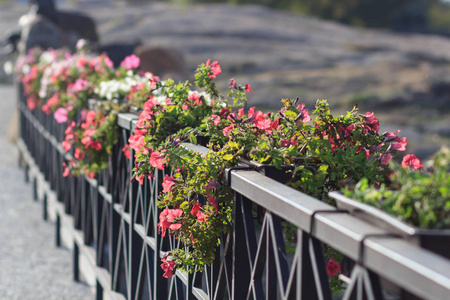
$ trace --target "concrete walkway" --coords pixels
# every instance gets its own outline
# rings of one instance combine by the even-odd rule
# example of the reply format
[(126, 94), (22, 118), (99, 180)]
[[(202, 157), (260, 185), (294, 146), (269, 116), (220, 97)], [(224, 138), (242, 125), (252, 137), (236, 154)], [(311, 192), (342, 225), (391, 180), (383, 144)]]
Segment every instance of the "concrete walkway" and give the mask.
[(72, 280), (72, 254), (69, 249), (62, 247), (58, 249), (55, 245), (55, 227), (52, 221), (42, 221), (42, 203), (33, 201), (31, 185), (24, 182), (24, 171), (17, 167), (17, 150), (7, 139), (9, 127), (15, 105), (15, 92), (12, 86), (0, 85), (0, 118), (1, 122), (0, 131), (0, 299), (5, 300), (16, 299), (20, 300), (79, 299), (94, 299), (93, 289), (85, 283), (77, 283)]

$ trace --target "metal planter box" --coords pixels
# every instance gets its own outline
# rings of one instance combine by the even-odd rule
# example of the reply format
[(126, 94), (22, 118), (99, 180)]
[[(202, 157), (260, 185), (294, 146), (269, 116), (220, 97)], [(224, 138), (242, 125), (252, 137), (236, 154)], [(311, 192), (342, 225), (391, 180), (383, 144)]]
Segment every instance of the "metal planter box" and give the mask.
[(450, 259), (450, 230), (444, 230), (422, 229), (411, 226), (401, 221), (381, 210), (375, 207), (347, 197), (338, 192), (330, 192), (329, 196), (336, 201), (337, 207), (340, 209), (346, 210), (351, 214), (370, 223), (385, 229), (387, 232), (398, 235), (419, 246)]

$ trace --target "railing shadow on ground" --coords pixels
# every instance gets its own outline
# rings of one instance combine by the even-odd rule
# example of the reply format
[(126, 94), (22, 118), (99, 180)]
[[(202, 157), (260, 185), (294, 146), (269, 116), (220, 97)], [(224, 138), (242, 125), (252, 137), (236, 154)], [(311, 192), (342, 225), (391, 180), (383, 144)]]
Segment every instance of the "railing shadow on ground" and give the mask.
[[(153, 178), (145, 180), (143, 185), (131, 180), (134, 161), (126, 159), (121, 150), (127, 142), (137, 118), (134, 114), (119, 114), (120, 139), (109, 159), (109, 167), (94, 179), (86, 177), (63, 177), (64, 168), (62, 164), (72, 159), (71, 154), (65, 152), (60, 143), (64, 138), (64, 126), (39, 110), (29, 111), (22, 96), (19, 106), (21, 126), (19, 148), (26, 172), (34, 188), (34, 199), (39, 198), (38, 189), (44, 189), (42, 200), (46, 220), (49, 201), (57, 202), (56, 219), (56, 244), (61, 245), (61, 218), (69, 218), (73, 234), (74, 280), (80, 280), (80, 255), (84, 255), (90, 263), (97, 290), (97, 299), (102, 299), (104, 295), (114, 299), (341, 299), (450, 299), (450, 261), (389, 234), (377, 227), (273, 180), (253, 170), (229, 169), (226, 180), (234, 192), (234, 213), (232, 230), (223, 237), (214, 262), (201, 273), (189, 274), (179, 271), (169, 279), (164, 278), (160, 266), (162, 255), (180, 242), (171, 237), (161, 237), (158, 232), (159, 209), (156, 204), (165, 171), (156, 171)], [(331, 296), (323, 252), (323, 246), (331, 247), (345, 256), (350, 276), (341, 276), (345, 289), (340, 296)], [(286, 245), (284, 224), (291, 224), (296, 236), (296, 243)], [(207, 149), (187, 144), (197, 151)]]

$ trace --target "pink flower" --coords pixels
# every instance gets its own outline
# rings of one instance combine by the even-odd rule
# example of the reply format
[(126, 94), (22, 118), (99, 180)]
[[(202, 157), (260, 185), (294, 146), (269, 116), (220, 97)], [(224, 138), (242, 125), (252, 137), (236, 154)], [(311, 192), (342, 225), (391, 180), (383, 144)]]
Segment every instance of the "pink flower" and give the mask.
[(193, 91), (190, 95), (189, 93), (188, 100), (197, 102), (198, 103), (200, 96), (200, 95), (197, 91)]
[(65, 108), (61, 107), (55, 111), (54, 116), (55, 120), (59, 123), (63, 123), (67, 121), (68, 119), (68, 112)]
[(67, 177), (69, 175), (70, 171), (70, 170), (66, 163), (61, 164), (65, 167), (63, 174), (63, 177)]
[(393, 142), (389, 145), (388, 150), (392, 150), (405, 151), (406, 149), (407, 142), (407, 138), (405, 137), (401, 138), (396, 137), (396, 142)]
[(166, 174), (164, 177), (164, 180), (162, 184), (163, 190), (162, 192), (164, 193), (168, 193), (169, 192), (171, 187), (175, 184), (176, 184), (176, 180), (172, 177), (171, 177)]
[(89, 146), (90, 141), (91, 143), (91, 137), (89, 136), (84, 137), (81, 141), (81, 143), (86, 146), (84, 147), (86, 148), (90, 147)]
[(41, 109), (42, 109), (42, 110), (45, 114), (49, 115), (51, 111), (50, 108), (51, 107), (47, 104), (44, 104)]
[(164, 168), (164, 163), (163, 158), (164, 160), (164, 154), (160, 152), (156, 151), (155, 151), (151, 153), (150, 159), (149, 161), (150, 165), (160, 170), (163, 170)]
[(87, 63), (87, 59), (85, 57), (81, 57), (77, 60), (76, 65), (79, 68), (84, 68), (82, 67), (86, 66)]
[(237, 88), (237, 84), (236, 83), (235, 78), (231, 78), (230, 81), (229, 86), (230, 90), (232, 88)]
[(210, 79), (211, 78), (216, 78), (222, 71), (220, 66), (218, 62), (219, 61), (215, 61), (211, 63), (211, 61), (209, 58), (206, 62), (206, 66), (210, 66), (211, 70), (210, 74), (208, 75)]
[(213, 124), (216, 126), (219, 124), (221, 119), (220, 116), (215, 115), (211, 115), (210, 118), (212, 121), (213, 119)]
[(373, 113), (367, 112), (364, 116), (366, 124), (366, 128), (370, 129), (368, 130), (373, 130), (377, 132), (378, 132), (380, 128), (379, 124), (379, 120), (376, 118), (375, 118)]
[(213, 178), (207, 185), (202, 188), (207, 189), (214, 189), (219, 187), (219, 183), (217, 183)]
[(297, 146), (298, 144), (298, 142), (293, 138), (289, 139), (281, 140), (280, 143), (281, 147), (290, 147), (292, 145)]
[(163, 277), (168, 278), (169, 278), (173, 275), (174, 275), (176, 271), (176, 267), (175, 262), (169, 260), (165, 260), (160, 266), (164, 271)]
[[(151, 112), (153, 107), (158, 104), (157, 103), (156, 100), (152, 99), (154, 98), (149, 98), (144, 104), (144, 110), (148, 112)], [(145, 114), (144, 116), (146, 116)]]
[(90, 85), (89, 81), (80, 78), (76, 80), (72, 87), (72, 89), (74, 92), (78, 92), (83, 91), (90, 87)]
[(197, 221), (199, 222), (203, 222), (207, 221), (208, 217), (208, 216), (201, 212), (198, 212), (196, 216), (197, 217)]
[(328, 276), (333, 277), (337, 275), (341, 270), (340, 264), (337, 262), (332, 258), (331, 258), (327, 261), (326, 268), (326, 272)]
[(144, 176), (145, 175), (140, 174), (142, 175), (137, 175), (134, 177), (133, 177), (131, 181), (133, 181), (133, 178), (139, 182), (141, 186), (142, 184), (143, 186)]
[(64, 148), (65, 152), (69, 151), (71, 148), (71, 143), (67, 141), (64, 141), (61, 143), (63, 148)]
[(387, 132), (387, 131), (382, 135), (385, 137), (390, 141), (391, 140), (395, 140), (396, 136), (397, 138), (397, 133), (401, 131), (399, 130), (395, 131), (397, 132)]
[(298, 117), (297, 118), (302, 121), (301, 122), (305, 123), (311, 121), (311, 118), (309, 114), (308, 109), (305, 109), (305, 105), (304, 103), (297, 105), (297, 109), (300, 110), (300, 113)]
[(76, 150), (75, 148), (74, 156), (76, 159), (80, 160), (84, 158), (84, 155), (78, 147)]
[(144, 136), (142, 135), (133, 135), (129, 137), (128, 141), (130, 146), (135, 152), (139, 152), (139, 151), (144, 145)]
[(48, 99), (46, 104), (51, 108), (52, 107), (56, 106), (59, 102), (59, 95), (60, 97), (59, 93), (55, 93), (53, 96)]
[(114, 65), (110, 58), (109, 57), (105, 55), (104, 58), (104, 62), (107, 67), (111, 69), (113, 69)]
[(132, 69), (136, 69), (139, 67), (140, 63), (140, 58), (133, 54), (129, 56), (128, 56), (122, 61), (121, 66), (123, 66), (128, 70)]
[(179, 217), (183, 214), (183, 210), (181, 209), (170, 209), (166, 208), (160, 213), (159, 218), (160, 222), (158, 223), (158, 227), (161, 232), (161, 234), (164, 238), (167, 229), (174, 230), (178, 230), (183, 225), (179, 223), (173, 223), (174, 219)]
[(85, 114), (85, 122), (81, 124), (81, 128), (84, 129), (88, 129), (91, 125), (95, 123), (95, 121), (97, 114), (95, 111), (91, 110), (86, 113)]
[(272, 131), (272, 127), (271, 126), (272, 122), (268, 116), (269, 114), (270, 113), (264, 114), (261, 111), (257, 111), (252, 117), (255, 121), (254, 120), (255, 125), (258, 129)]
[(231, 125), (230, 125), (226, 127), (222, 130), (224, 136), (229, 137), (230, 137), (229, 133), (234, 127), (232, 123)]
[(408, 154), (404, 156), (402, 162), (402, 166), (403, 168), (407, 168), (410, 167), (411, 169), (416, 170), (421, 169), (423, 166), (418, 158), (413, 154)]
[(392, 159), (392, 155), (388, 153), (389, 154), (381, 154), (380, 156), (380, 160), (382, 165), (389, 165), (389, 164)]
[(251, 89), (250, 84), (245, 84), (245, 91), (248, 93), (252, 91), (252, 87)]

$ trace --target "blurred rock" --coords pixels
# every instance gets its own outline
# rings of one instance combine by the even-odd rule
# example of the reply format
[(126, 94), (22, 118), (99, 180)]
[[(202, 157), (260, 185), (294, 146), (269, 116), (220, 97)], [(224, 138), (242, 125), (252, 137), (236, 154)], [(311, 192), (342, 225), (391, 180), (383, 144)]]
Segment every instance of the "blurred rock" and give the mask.
[[(450, 80), (450, 40), (444, 37), (429, 35), (392, 33), (388, 31), (362, 30), (335, 23), (252, 5), (243, 6), (217, 5), (177, 6), (161, 2), (69, 1), (58, 7), (66, 11), (75, 10), (91, 16), (96, 22), (100, 44), (126, 43), (139, 40), (144, 46), (169, 48), (182, 54), (187, 69), (191, 75), (198, 64), (210, 58), (221, 63), (223, 73), (219, 76), (218, 87), (225, 90), (231, 76), (240, 84), (250, 83), (253, 89), (249, 96), (249, 106), (254, 105), (276, 109), (280, 107), (282, 98), (299, 98), (311, 109), (317, 99), (327, 99), (335, 112), (343, 113), (357, 103), (362, 113), (371, 110), (383, 121), (398, 129), (415, 131), (419, 125), (428, 123), (443, 127), (450, 118), (449, 90)], [(418, 132), (410, 140), (408, 151), (414, 151), (415, 147), (449, 145), (450, 139), (431, 126), (422, 126), (427, 130)], [(0, 11), (0, 29), (11, 29), (25, 6), (16, 3), (3, 7)]]

